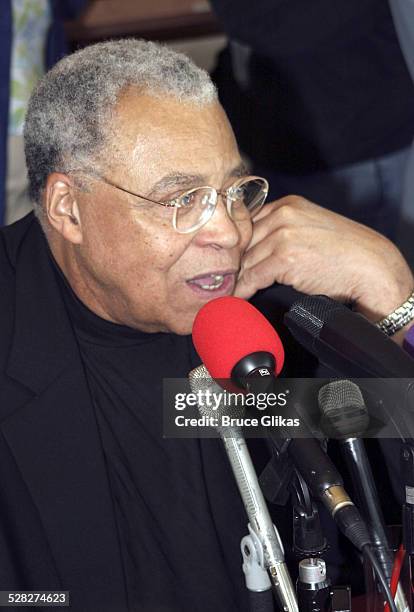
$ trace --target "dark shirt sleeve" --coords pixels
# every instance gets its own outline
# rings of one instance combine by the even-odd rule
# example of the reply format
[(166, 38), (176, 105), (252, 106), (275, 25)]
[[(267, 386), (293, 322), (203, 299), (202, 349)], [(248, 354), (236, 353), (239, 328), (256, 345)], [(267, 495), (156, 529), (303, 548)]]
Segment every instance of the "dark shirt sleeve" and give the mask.
[(408, 353), (413, 357), (414, 357), (414, 324), (408, 331), (406, 334), (404, 338), (403, 345), (404, 350)]
[(59, 12), (59, 16), (63, 19), (68, 20), (74, 19), (79, 16), (79, 15), (89, 2), (89, 0), (64, 0), (54, 4)]
[(348, 31), (351, 37), (366, 27), (367, 15), (376, 13), (372, 6), (379, 0), (317, 0), (306, 2), (299, 0), (221, 0), (210, 0), (211, 5), (226, 33), (232, 38), (252, 47), (254, 51), (275, 59), (302, 53), (308, 49), (319, 47), (337, 36), (338, 32)]

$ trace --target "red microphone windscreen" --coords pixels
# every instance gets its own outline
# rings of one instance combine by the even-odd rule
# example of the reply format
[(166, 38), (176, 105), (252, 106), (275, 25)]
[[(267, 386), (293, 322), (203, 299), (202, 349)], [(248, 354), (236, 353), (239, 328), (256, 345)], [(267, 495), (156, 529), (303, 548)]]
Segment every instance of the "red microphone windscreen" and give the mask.
[(243, 299), (231, 296), (225, 296), (210, 301), (201, 308), (194, 321), (192, 335), (195, 348), (209, 372), (214, 379), (230, 379), (233, 367), (244, 357), (254, 352), (263, 351), (269, 352), (274, 356), (276, 364), (275, 373), (279, 374), (283, 366), (284, 360), (284, 351), (282, 343), (276, 331), (264, 316), (253, 306)]

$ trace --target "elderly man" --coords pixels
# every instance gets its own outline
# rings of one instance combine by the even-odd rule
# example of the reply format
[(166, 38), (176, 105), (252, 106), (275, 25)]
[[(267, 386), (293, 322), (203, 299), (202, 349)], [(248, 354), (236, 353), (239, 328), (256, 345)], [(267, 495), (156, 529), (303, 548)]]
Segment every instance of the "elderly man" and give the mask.
[(208, 75), (194, 66), (187, 58), (152, 43), (130, 40), (93, 45), (62, 60), (42, 79), (32, 96), (25, 126), (25, 147), (35, 214), (0, 232), (0, 513), (0, 589), (70, 590), (72, 610), (81, 611), (238, 611), (247, 609), (238, 549), (241, 537), (246, 533), (246, 517), (218, 440), (162, 440), (161, 387), (162, 377), (185, 377), (198, 362), (188, 335), (199, 307), (215, 297), (233, 293), (247, 299), (277, 281), (309, 293), (321, 292), (350, 301), (371, 319), (381, 319), (405, 300), (414, 287), (411, 273), (395, 246), (374, 232), (294, 196), (262, 207), (268, 186), (262, 178), (247, 176), (233, 134)]

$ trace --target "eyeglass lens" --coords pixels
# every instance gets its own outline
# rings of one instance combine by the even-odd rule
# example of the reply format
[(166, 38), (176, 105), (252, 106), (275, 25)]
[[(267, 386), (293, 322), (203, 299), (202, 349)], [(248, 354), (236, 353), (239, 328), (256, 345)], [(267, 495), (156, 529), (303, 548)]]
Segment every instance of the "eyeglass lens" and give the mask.
[[(216, 203), (216, 195), (214, 189), (202, 187), (191, 190), (182, 195), (180, 199), (180, 207), (175, 209), (176, 217), (176, 230), (183, 232), (187, 232), (200, 227), (209, 220), (214, 211)], [(267, 195), (267, 183), (262, 179), (257, 179), (250, 179), (238, 184), (234, 188), (230, 188), (228, 192), (228, 197), (231, 201), (231, 215), (234, 220), (242, 220), (253, 215), (259, 211)]]

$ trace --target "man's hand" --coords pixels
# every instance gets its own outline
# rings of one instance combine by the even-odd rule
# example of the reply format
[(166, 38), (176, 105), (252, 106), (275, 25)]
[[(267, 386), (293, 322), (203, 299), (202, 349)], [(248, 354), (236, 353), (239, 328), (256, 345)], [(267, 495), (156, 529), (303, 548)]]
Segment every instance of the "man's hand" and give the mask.
[(276, 282), (287, 285), (307, 294), (324, 294), (341, 301), (353, 302), (355, 309), (374, 321), (381, 319), (403, 303), (413, 290), (414, 280), (408, 265), (399, 251), (389, 240), (371, 229), (314, 204), (299, 196), (288, 196), (265, 206), (254, 220), (252, 239), (243, 257), (241, 268), (234, 295), (248, 299), (258, 290), (269, 286)]

